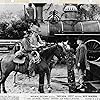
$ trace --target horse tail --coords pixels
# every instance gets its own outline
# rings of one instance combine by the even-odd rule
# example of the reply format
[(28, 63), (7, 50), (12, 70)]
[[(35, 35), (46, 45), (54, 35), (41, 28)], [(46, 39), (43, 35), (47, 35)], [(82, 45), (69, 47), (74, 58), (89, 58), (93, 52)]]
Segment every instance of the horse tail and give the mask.
[(1, 70), (1, 62), (3, 58), (1, 58), (0, 61), (0, 72)]
[(2, 57), (0, 60), (0, 72), (1, 70), (1, 62), (3, 59)]
[[(0, 80), (2, 79), (2, 69), (1, 69), (1, 62), (3, 58), (2, 59), (0, 59)], [(0, 81), (1, 82), (1, 81)]]

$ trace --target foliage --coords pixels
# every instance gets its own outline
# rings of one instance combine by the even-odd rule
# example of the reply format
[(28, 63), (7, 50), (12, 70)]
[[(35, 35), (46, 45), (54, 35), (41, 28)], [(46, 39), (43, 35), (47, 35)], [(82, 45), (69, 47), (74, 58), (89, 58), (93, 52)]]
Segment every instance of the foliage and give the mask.
[(20, 20), (16, 21), (14, 21), (10, 23), (5, 22), (1, 22), (0, 25), (0, 38), (3, 39), (19, 39), (23, 38), (24, 34), (25, 33), (23, 32), (28, 30), (28, 23), (24, 21)]
[(25, 16), (23, 14), (23, 10), (20, 11), (15, 13), (13, 13), (9, 11), (2, 12), (0, 15), (0, 39), (19, 39), (23, 38), (24, 34), (24, 30), (25, 32), (28, 28), (28, 25), (26, 21), (25, 20)]
[[(86, 19), (91, 20), (97, 20), (94, 18), (97, 18), (95, 17), (99, 15), (100, 18), (100, 9), (99, 5), (95, 4), (79, 4), (78, 7), (78, 11), (80, 12), (78, 12), (80, 16), (81, 21), (82, 19), (88, 20)], [(83, 18), (83, 17), (84, 17), (85, 18)]]

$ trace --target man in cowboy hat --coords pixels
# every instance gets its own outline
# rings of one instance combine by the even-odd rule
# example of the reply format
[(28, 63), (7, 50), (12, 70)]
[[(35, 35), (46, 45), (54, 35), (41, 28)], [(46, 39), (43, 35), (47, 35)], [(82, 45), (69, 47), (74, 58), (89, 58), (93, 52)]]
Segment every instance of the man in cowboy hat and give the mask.
[(29, 39), (30, 35), (31, 34), (28, 34), (25, 30), (24, 32), (25, 34), (23, 39), (21, 40), (19, 44), (21, 43), (21, 47), (20, 45), (21, 49), (15, 53), (15, 57), (20, 59), (21, 58), (24, 56), (30, 56), (31, 52), (32, 52), (32, 48), (30, 44), (30, 37)]
[[(30, 77), (32, 75), (32, 72), (35, 75), (35, 72), (34, 69), (35, 69), (35, 61), (38, 61), (39, 63), (38, 58), (34, 61), (33, 59), (34, 59), (33, 51), (35, 53), (35, 51), (33, 50), (33, 48), (31, 47), (31, 44), (30, 44), (30, 34), (28, 32), (25, 31), (24, 33), (25, 33), (24, 38), (22, 39), (21, 44), (22, 44), (22, 49), (18, 51), (15, 53), (16, 58), (19, 58), (19, 59), (23, 57), (23, 55), (26, 56), (29, 58), (29, 66), (27, 70), (30, 72), (28, 73)], [(39, 59), (40, 60), (40, 58)], [(37, 62), (36, 62), (37, 63)], [(34, 65), (33, 64), (34, 64)], [(32, 67), (33, 66), (33, 67)]]
[(76, 49), (76, 68), (78, 72), (77, 71), (78, 76), (78, 80), (77, 78), (76, 82), (77, 87), (78, 85), (77, 89), (81, 89), (83, 86), (84, 80), (84, 76), (86, 68), (87, 62), (87, 49), (85, 44), (83, 43), (82, 38), (78, 38), (77, 41), (78, 47)]
[(40, 46), (44, 46), (45, 44), (42, 40), (40, 36), (39, 37), (39, 33), (42, 31), (40, 31), (40, 27), (32, 23), (31, 23), (29, 31), (31, 31), (31, 35), (30, 40), (31, 46), (34, 48), (39, 48)]

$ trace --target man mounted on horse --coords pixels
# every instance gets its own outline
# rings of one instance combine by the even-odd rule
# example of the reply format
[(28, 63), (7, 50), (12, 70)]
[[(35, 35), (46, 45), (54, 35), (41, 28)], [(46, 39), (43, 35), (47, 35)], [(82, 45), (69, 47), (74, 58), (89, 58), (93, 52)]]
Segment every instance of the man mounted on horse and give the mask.
[(40, 27), (39, 23), (38, 25), (36, 21), (34, 21), (34, 22), (30, 24), (30, 29), (27, 31), (31, 31), (31, 35), (30, 40), (31, 46), (34, 48), (38, 48), (42, 46), (45, 46), (45, 41), (44, 43), (39, 35), (40, 31), (41, 33)]
[[(61, 46), (56, 43), (56, 44), (51, 45), (40, 52), (37, 51), (37, 47), (38, 48), (42, 46), (40, 45), (45, 46), (45, 44), (41, 39), (39, 35), (36, 33), (39, 33), (39, 31), (36, 32), (37, 29), (38, 30), (37, 24), (33, 25), (32, 24), (31, 22), (30, 27), (30, 29), (26, 31), (25, 30), (25, 34), (24, 38), (17, 44), (20, 44), (21, 48), (20, 50), (15, 53), (14, 51), (3, 56), (1, 62), (0, 71), (2, 75), (1, 74), (0, 86), (0, 88), (2, 83), (3, 87), (3, 92), (5, 93), (7, 92), (5, 88), (5, 82), (7, 78), (12, 71), (19, 72), (23, 74), (28, 74), (28, 76), (30, 71), (30, 75), (32, 75), (34, 71), (38, 74), (39, 74), (39, 86), (38, 90), (40, 93), (44, 93), (44, 78), (46, 73), (47, 79), (47, 84), (49, 93), (51, 91), (50, 84), (50, 74), (52, 67), (52, 65), (50, 63), (52, 59), (54, 56), (55, 55), (60, 61), (62, 58), (63, 54), (63, 50)], [(35, 28), (33, 28), (32, 30), (32, 26), (36, 27), (37, 27), (35, 31)], [(32, 34), (33, 36), (35, 38), (32, 38)], [(16, 49), (16, 44), (15, 47)], [(40, 42), (41, 41), (43, 42)]]
[[(37, 23), (33, 22), (34, 23), (30, 22), (29, 21), (30, 27), (28, 30), (28, 32), (25, 31), (25, 33), (24, 37), (21, 42), (22, 48), (22, 49), (16, 52), (15, 55), (16, 56), (14, 60), (14, 62), (16, 62), (16, 58), (22, 58), (20, 57), (24, 58), (21, 56), (24, 56), (25, 58), (25, 56), (29, 58), (30, 62), (29, 60), (29, 68), (28, 69), (30, 73), (31, 65), (32, 64), (34, 64), (32, 63), (36, 64), (40, 63), (41, 60), (39, 52), (37, 52), (37, 49), (40, 47), (45, 45), (44, 42), (43, 42), (38, 34), (39, 33), (39, 29), (37, 25), (34, 25)], [(31, 72), (30, 76), (32, 74)], [(19, 63), (19, 60), (18, 61)]]

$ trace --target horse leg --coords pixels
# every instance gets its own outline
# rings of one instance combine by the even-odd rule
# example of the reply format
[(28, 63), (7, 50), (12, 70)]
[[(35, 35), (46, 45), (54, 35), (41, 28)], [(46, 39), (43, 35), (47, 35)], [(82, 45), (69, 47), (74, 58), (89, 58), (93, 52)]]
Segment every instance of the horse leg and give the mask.
[(45, 73), (39, 73), (39, 88), (38, 90), (40, 93), (44, 93), (44, 79)]
[(0, 83), (0, 94), (1, 92), (1, 81)]
[(15, 72), (14, 77), (14, 85), (15, 87), (17, 83), (16, 82), (16, 78), (17, 72)]
[(7, 92), (5, 88), (5, 81), (7, 77), (7, 75), (6, 77), (3, 73), (2, 77), (2, 81), (0, 82), (2, 85), (2, 89), (4, 93), (8, 93)]
[(2, 83), (3, 92), (6, 93), (7, 93), (6, 89), (5, 88), (5, 82)]
[(4, 93), (8, 93), (7, 92), (5, 88), (5, 82), (6, 78), (4, 74), (3, 75), (1, 70), (0, 74), (1, 78), (0, 79), (0, 93), (2, 93), (2, 89)]
[(51, 92), (52, 88), (51, 90), (50, 79), (50, 75), (51, 71), (48, 67), (46, 71), (47, 82), (48, 88), (48, 92), (51, 93)]

